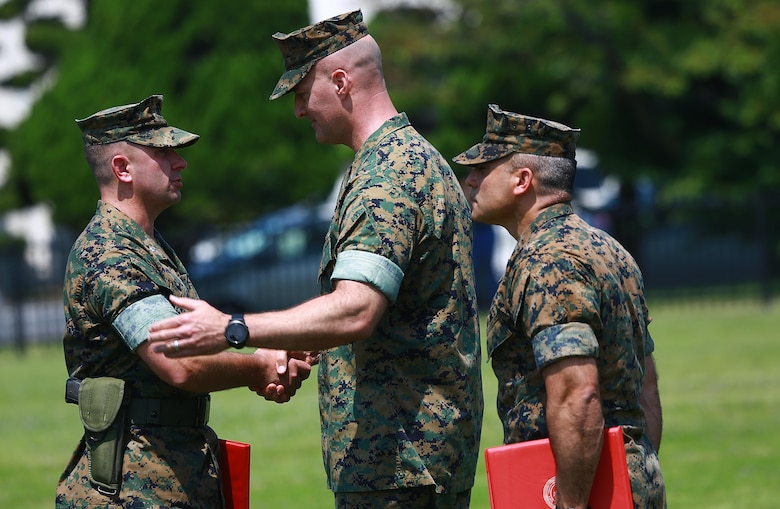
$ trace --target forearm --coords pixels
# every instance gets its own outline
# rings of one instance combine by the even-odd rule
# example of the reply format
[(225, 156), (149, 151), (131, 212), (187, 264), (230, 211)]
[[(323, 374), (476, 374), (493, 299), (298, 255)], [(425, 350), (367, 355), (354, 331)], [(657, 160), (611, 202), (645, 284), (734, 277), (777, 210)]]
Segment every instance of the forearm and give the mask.
[[(353, 281), (344, 280), (337, 282), (332, 293), (318, 297), (287, 310), (246, 315), (245, 320), (250, 333), (246, 345), (288, 351), (319, 351), (366, 338), (372, 333), (384, 314), (390, 301), (383, 294), (370, 285)], [(229, 346), (225, 338), (225, 330), (230, 317), (203, 301), (171, 297), (171, 302), (188, 311), (150, 325), (147, 342), (156, 343), (154, 350), (172, 358), (177, 358), (223, 352)]]
[(186, 373), (179, 379), (177, 387), (194, 392), (214, 392), (238, 387), (261, 386), (280, 382), (272, 359), (265, 359), (257, 355), (232, 352), (225, 352), (211, 356), (182, 359)]
[(281, 349), (293, 351), (318, 351), (345, 344), (368, 337), (373, 330), (374, 322), (369, 316), (361, 316), (361, 312), (349, 306), (334, 302), (335, 299), (330, 296), (323, 296), (313, 301), (309, 301), (289, 310), (265, 313), (247, 316), (246, 320), (250, 333), (248, 344), (259, 347)]
[(387, 307), (387, 299), (370, 285), (348, 281), (339, 281), (333, 293), (318, 297), (287, 310), (247, 315), (246, 320), (250, 333), (248, 344), (259, 347), (281, 349), (292, 351), (317, 351), (330, 348), (366, 338), (372, 333)]
[(549, 436), (556, 464), (556, 488), (560, 507), (586, 508), (602, 447), (604, 423), (599, 391), (597, 369), (591, 359), (578, 359), (569, 361), (563, 361), (545, 377), (547, 392), (546, 414)]
[(558, 497), (562, 507), (582, 508), (586, 507), (602, 448), (604, 423), (601, 413), (601, 404), (575, 410), (566, 408), (548, 411), (548, 429), (556, 465), (556, 486)]
[(211, 392), (246, 386), (262, 386), (272, 383), (278, 383), (279, 379), (276, 370), (274, 359), (261, 355), (226, 352), (208, 356), (175, 359), (171, 359), (160, 353), (153, 352), (146, 344), (138, 352), (159, 378), (170, 385), (189, 392), (202, 393)]

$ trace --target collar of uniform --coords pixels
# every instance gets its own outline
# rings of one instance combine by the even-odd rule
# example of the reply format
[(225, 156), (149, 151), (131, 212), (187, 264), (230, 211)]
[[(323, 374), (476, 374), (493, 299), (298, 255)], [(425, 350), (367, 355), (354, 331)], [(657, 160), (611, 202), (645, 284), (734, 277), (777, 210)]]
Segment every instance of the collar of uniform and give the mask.
[(355, 156), (356, 161), (362, 160), (367, 152), (372, 151), (376, 149), (379, 141), (383, 138), (398, 130), (411, 125), (405, 112), (403, 112), (387, 120), (375, 131), (369, 136), (357, 152)]
[[(159, 248), (161, 238), (158, 231), (154, 229), (154, 238), (150, 237), (137, 222), (114, 205), (107, 203), (102, 200), (98, 200), (97, 210), (96, 214), (102, 217), (117, 228), (123, 232), (129, 237), (140, 241), (146, 246), (152, 245)], [(154, 252), (156, 249), (149, 251)]]
[(527, 243), (531, 236), (535, 234), (539, 230), (548, 222), (559, 217), (573, 214), (573, 210), (570, 202), (555, 204), (542, 210), (531, 223), (522, 233), (518, 239), (518, 244), (523, 245)]

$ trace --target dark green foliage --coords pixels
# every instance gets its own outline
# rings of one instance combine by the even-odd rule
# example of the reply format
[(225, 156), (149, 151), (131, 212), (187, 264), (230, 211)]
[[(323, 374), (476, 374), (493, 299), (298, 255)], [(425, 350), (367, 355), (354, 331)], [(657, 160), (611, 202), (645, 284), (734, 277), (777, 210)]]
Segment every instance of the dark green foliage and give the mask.
[[(643, 174), (671, 184), (670, 193), (697, 196), (704, 192), (747, 195), (758, 185), (780, 186), (780, 173), (764, 161), (775, 161), (780, 154), (780, 72), (774, 64), (780, 60), (780, 4), (769, 0), (664, 0), (586, 2), (574, 0), (459, 0), (451, 24), (396, 13), (383, 15), (379, 38), (383, 44), (391, 91), (400, 99), (435, 120), (430, 137), (445, 154), (454, 155), (481, 136), (487, 103), (495, 102), (506, 109), (554, 119), (584, 129), (579, 145), (597, 150), (608, 171), (629, 178)], [(399, 30), (401, 22), (412, 28)]]
[[(664, 201), (711, 195), (743, 203), (752, 200), (760, 188), (766, 197), (780, 192), (780, 138), (780, 3), (773, 0), (505, 0), (457, 0), (445, 15), (428, 9), (404, 9), (380, 12), (368, 22), (372, 33), (382, 46), (389, 90), (397, 105), (448, 159), (482, 138), (488, 102), (510, 110), (553, 119), (583, 129), (580, 146), (598, 151), (603, 168), (627, 181), (646, 175), (662, 186)], [(14, 157), (11, 181), (0, 192), (0, 207), (16, 206), (38, 201), (53, 203), (57, 222), (80, 226), (92, 212), (95, 187), (83, 161), (78, 130), (72, 120), (111, 105), (137, 101), (155, 92), (166, 95), (164, 114), (172, 122), (202, 135), (201, 143), (183, 152), (190, 164), (185, 176), (184, 200), (163, 217), (176, 225), (234, 222), (299, 200), (322, 198), (352, 154), (345, 148), (318, 145), (307, 122), (295, 120), (290, 96), (273, 102), (266, 100), (284, 67), (270, 34), (290, 31), (307, 23), (306, 2), (200, 2), (139, 0), (134, 2), (90, 2), (87, 27), (78, 32), (59, 31), (48, 22), (31, 27), (27, 43), (51, 62), (57, 53), (58, 82), (35, 106), (29, 119), (4, 139)], [(10, 1), (5, 10), (12, 14), (24, 4)], [(16, 79), (28, 83), (35, 73)], [(779, 218), (768, 218), (772, 231)]]
[(24, 10), (26, 6), (29, 2), (29, 0), (10, 0), (0, 5), (0, 19), (4, 20), (13, 18), (19, 16)]
[(430, 140), (450, 158), (482, 138), (487, 103), (496, 103), (508, 110), (554, 119), (583, 130), (579, 145), (597, 151), (603, 169), (629, 183), (640, 175), (654, 180), (661, 191), (659, 204), (710, 197), (734, 205), (723, 207), (722, 213), (699, 217), (700, 221), (712, 221), (717, 230), (753, 231), (744, 225), (755, 217), (724, 223), (728, 210), (763, 200), (755, 209), (765, 211), (765, 246), (775, 246), (773, 257), (780, 261), (780, 212), (766, 198), (780, 194), (780, 66), (780, 3), (773, 0), (607, 0), (596, 2), (577, 0), (458, 0), (448, 20), (397, 13), (384, 14), (370, 26), (383, 45), (390, 89), (402, 107), (409, 107), (412, 120), (427, 130)]
[(346, 157), (340, 150), (318, 145), (307, 122), (295, 119), (290, 97), (271, 102), (267, 99), (283, 69), (282, 60), (270, 37), (274, 32), (292, 30), (307, 22), (304, 0), (278, 3), (229, 1), (216, 4), (175, 0), (160, 2), (146, 0), (130, 2), (91, 2), (85, 29), (59, 37), (40, 28), (31, 30), (31, 43), (44, 51), (59, 46), (58, 78), (55, 86), (38, 100), (29, 118), (7, 138), (13, 161), (12, 188), (30, 189), (24, 200), (52, 202), (56, 221), (79, 229), (94, 211), (97, 189), (83, 159), (80, 133), (74, 121), (106, 107), (134, 102), (156, 93), (165, 95), (163, 114), (173, 124), (202, 135), (200, 143), (181, 152), (190, 165), (185, 172), (184, 200), (164, 215), (164, 221), (182, 226), (232, 222), (250, 218), (283, 205), (312, 197), (321, 198), (328, 192)]

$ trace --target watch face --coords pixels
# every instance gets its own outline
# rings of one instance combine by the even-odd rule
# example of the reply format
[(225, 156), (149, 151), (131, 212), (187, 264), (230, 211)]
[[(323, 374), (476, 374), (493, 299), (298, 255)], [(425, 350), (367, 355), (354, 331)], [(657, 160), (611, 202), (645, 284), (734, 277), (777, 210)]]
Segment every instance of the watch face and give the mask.
[(237, 348), (240, 348), (244, 346), (248, 338), (248, 330), (246, 326), (242, 321), (236, 320), (232, 320), (228, 325), (226, 329), (225, 336), (228, 342), (233, 346)]

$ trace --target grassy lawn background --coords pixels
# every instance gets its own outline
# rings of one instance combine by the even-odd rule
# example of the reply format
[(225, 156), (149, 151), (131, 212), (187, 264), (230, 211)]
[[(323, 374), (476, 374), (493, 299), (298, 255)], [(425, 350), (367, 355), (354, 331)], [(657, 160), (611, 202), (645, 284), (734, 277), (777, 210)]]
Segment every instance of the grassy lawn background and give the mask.
[[(652, 306), (654, 321), (650, 328), (655, 340), (664, 418), (664, 435), (660, 453), (670, 508), (775, 508), (780, 497), (780, 368), (780, 303), (766, 308), (752, 302), (703, 306), (689, 304)], [(76, 407), (63, 403), (65, 371), (59, 344), (30, 348), (24, 356), (8, 348), (0, 351), (0, 507), (18, 509), (52, 507), (56, 482), (81, 433)], [(220, 436), (252, 443), (252, 507), (333, 508), (333, 498), (327, 488), (320, 454), (316, 388), (311, 378), (290, 404), (278, 405), (266, 402), (245, 389), (214, 394), (211, 423)], [(483, 366), (486, 408), (482, 448), (501, 444), (501, 428), (494, 408), (495, 380), (489, 365)], [(472, 509), (489, 508), (484, 465), (481, 458), (472, 499)]]

